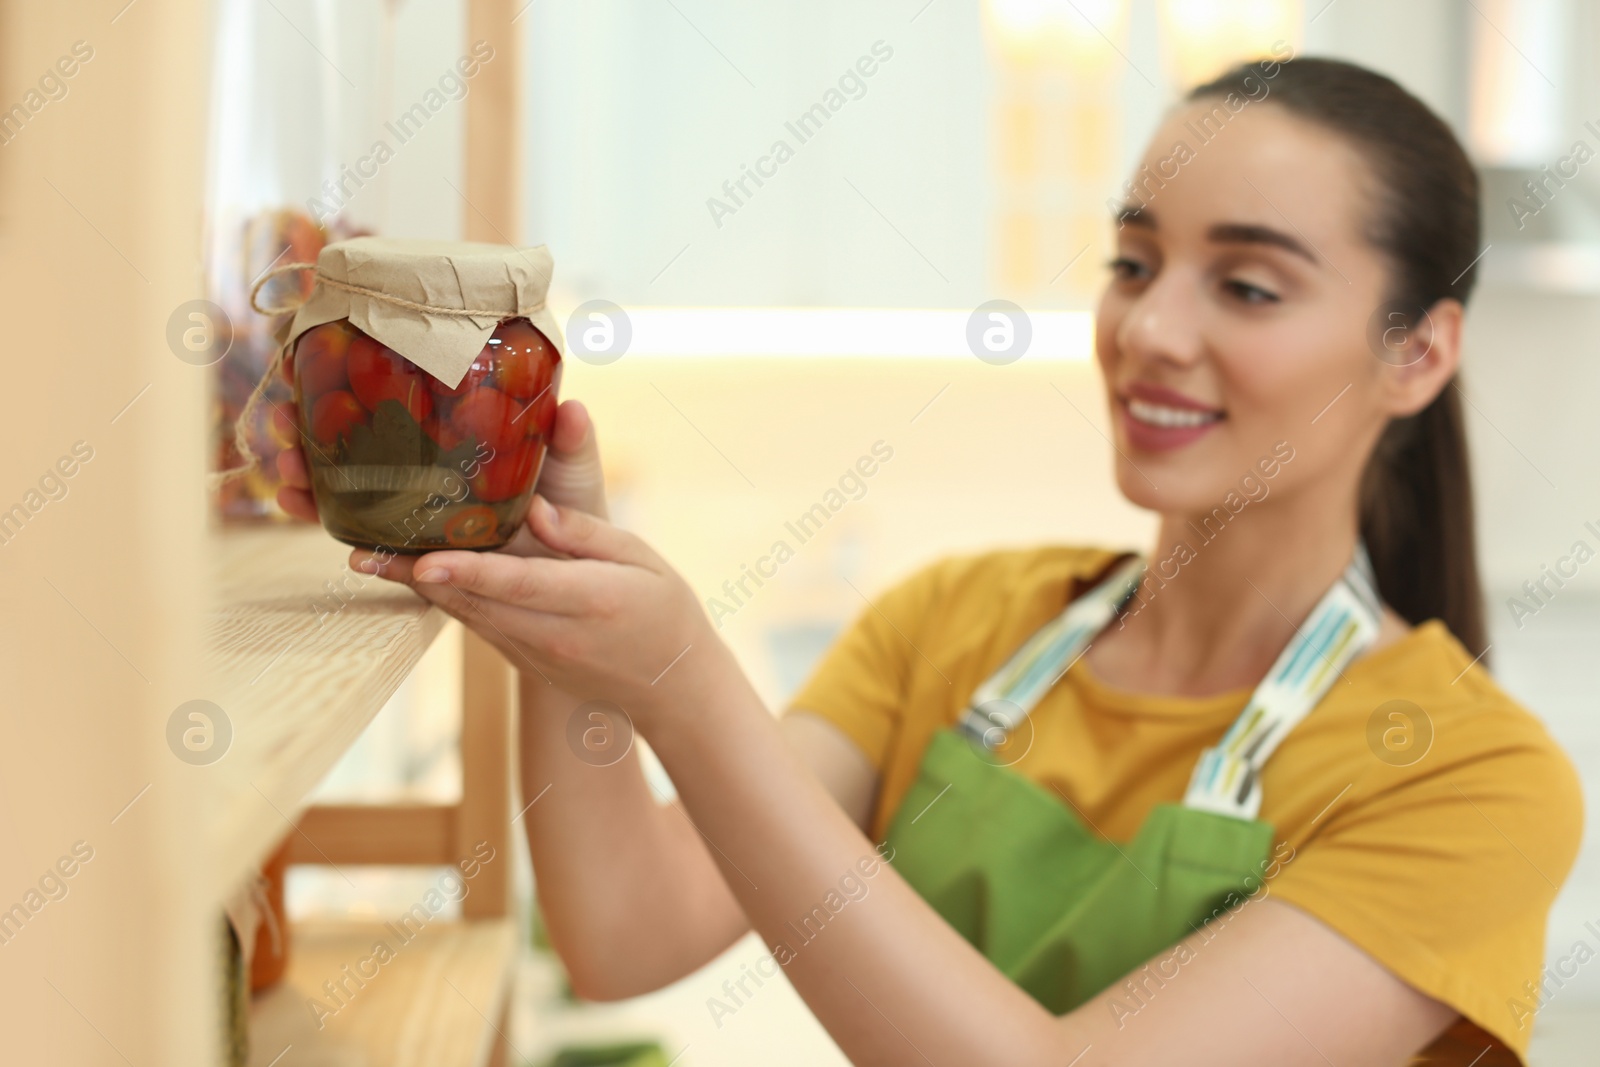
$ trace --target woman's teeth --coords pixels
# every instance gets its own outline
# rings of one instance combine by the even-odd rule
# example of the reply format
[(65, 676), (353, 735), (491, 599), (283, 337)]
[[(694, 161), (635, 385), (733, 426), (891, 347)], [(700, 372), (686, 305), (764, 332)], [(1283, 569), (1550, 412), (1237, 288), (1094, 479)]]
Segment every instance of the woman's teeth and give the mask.
[(1167, 407), (1132, 398), (1128, 399), (1128, 409), (1131, 415), (1140, 422), (1167, 428), (1185, 428), (1201, 426), (1216, 421), (1222, 417), (1220, 413), (1192, 409)]

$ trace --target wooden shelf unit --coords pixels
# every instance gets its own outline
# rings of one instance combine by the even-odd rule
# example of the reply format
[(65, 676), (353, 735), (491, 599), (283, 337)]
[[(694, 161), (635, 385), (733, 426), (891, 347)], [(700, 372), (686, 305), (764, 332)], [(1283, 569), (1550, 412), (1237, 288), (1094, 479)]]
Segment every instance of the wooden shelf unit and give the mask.
[[(429, 924), (404, 942), (384, 923), (304, 922), (296, 927), (289, 971), (283, 982), (258, 997), (252, 1009), (250, 1067), (288, 1067), (293, 1064), (338, 1067), (468, 1067), (505, 1064), (504, 1016), (517, 940), (512, 920)], [(362, 968), (374, 977), (359, 981), (345, 975), (372, 957), (375, 943), (384, 942), (394, 954), (386, 963), (367, 962)], [(344, 983), (332, 996), (323, 984), (332, 981)]]
[[(243, 746), (235, 778), (249, 785), (233, 790), (224, 813), (229, 872), (261, 862), (293, 819), (290, 864), (454, 866), (487, 843), (498, 858), (479, 867), (461, 904), (462, 921), (431, 923), (402, 945), (392, 925), (318, 921), (293, 926), (287, 978), (252, 1005), (252, 1064), (261, 1067), (480, 1067), (506, 1064), (510, 980), (518, 943), (510, 880), (514, 675), (498, 651), (469, 631), (463, 631), (461, 762), (462, 794), (458, 804), (307, 805), (305, 798), (411, 671), (448, 620), (408, 590), (352, 573), (342, 566), (349, 552), (319, 531), (272, 530), (226, 538), (224, 569), (239, 586), (227, 591), (213, 631), (228, 680), (224, 691), (243, 711), (235, 742)], [(497, 61), (483, 68), (467, 101), (464, 234), (468, 240), (509, 243), (518, 231), (520, 131), (520, 0), (467, 0), (466, 42), (489, 41)], [(383, 940), (395, 954), (319, 1028), (309, 998), (327, 1000), (327, 983), (347, 974)]]
[[(514, 691), (512, 671), (494, 647), (463, 630), (462, 795), (458, 804), (309, 805), (306, 798), (398, 688), (449, 620), (408, 590), (347, 569), (348, 550), (320, 530), (273, 528), (222, 533), (213, 539), (214, 607), (208, 634), (214, 699), (233, 720), (232, 761), (210, 839), (222, 852), (215, 866), (223, 896), (244, 882), (289, 833), (290, 864), (454, 866), (487, 842), (498, 859), (481, 865), (461, 903), (462, 921), (430, 923), (408, 941), (383, 924), (307, 920), (292, 926), (288, 976), (251, 1005), (251, 1064), (257, 1067), (500, 1067), (507, 1062), (509, 987), (518, 941), (510, 879)], [(497, 60), (482, 69), (467, 100), (464, 237), (506, 244), (518, 233), (520, 30), (514, 23), (526, 0), (467, 0), (466, 42), (489, 41)], [(374, 946), (384, 940), (395, 955), (360, 985), (346, 967), (371, 972)], [(330, 1004), (328, 981), (352, 990), (332, 1016), (312, 1010), (311, 998)]]
[(307, 796), (367, 726), (449, 621), (404, 587), (346, 571), (349, 548), (334, 541), (319, 528), (272, 528), (222, 531), (215, 539), (213, 587), (217, 596), (207, 633), (210, 697), (228, 716), (234, 736), (223, 762), (212, 838), (218, 851), (212, 867), (223, 896), (245, 880), (278, 845), (304, 810)]
[[(291, 929), (290, 972), (284, 984), (259, 997), (251, 1009), (252, 1057), (279, 1067), (336, 1067), (398, 1063), (479, 1065), (503, 1060), (507, 985), (516, 947), (509, 878), (513, 689), (510, 669), (495, 648), (463, 629), (462, 797), (457, 804), (309, 805), (306, 797), (388, 700), (443, 629), (448, 617), (403, 587), (347, 570), (348, 549), (314, 527), (222, 531), (216, 538), (214, 587), (219, 595), (208, 636), (216, 702), (230, 718), (233, 734), (226, 781), (212, 827), (228, 889), (239, 885), (288, 834), (290, 864), (456, 866), (487, 844), (499, 861), (480, 864), (461, 903), (463, 922), (432, 921), (412, 940), (378, 924), (300, 922)], [(346, 969), (371, 956), (378, 941), (385, 941), (395, 956), (361, 983)], [(312, 1000), (341, 1007), (320, 1027)], [(349, 997), (343, 1006), (325, 984), (332, 982)]]
[[(12, 348), (39, 358), (13, 360), (4, 503), (10, 524), (0, 534), (0, 646), (6, 661), (3, 904), (49, 894), (49, 908), (0, 933), (5, 1062), (208, 1067), (218, 1062), (223, 1017), (219, 911), (290, 832), (341, 862), (447, 863), (482, 839), (505, 853), (474, 880), (462, 922), (431, 927), (324, 1029), (332, 1044), (298, 1043), (276, 1064), (482, 1064), (500, 1053), (497, 1029), (518, 935), (509, 911), (510, 687), (508, 668), (485, 646), (469, 643), (463, 801), (444, 809), (308, 809), (307, 799), (443, 630), (446, 619), (403, 589), (376, 583), (325, 615), (311, 606), (344, 579), (346, 550), (318, 530), (274, 528), (219, 532), (207, 528), (214, 370), (198, 366), (173, 338), (203, 290), (210, 103), (229, 88), (214, 71), (213, 6), (200, 0), (73, 5), (0, 1), (8, 73), (18, 101), (0, 162), (0, 213)], [(496, 49), (466, 98), (464, 237), (506, 243), (517, 240), (521, 22), (525, 0), (465, 0), (462, 51), (483, 40)], [(367, 933), (307, 923), (298, 928), (289, 984), (256, 1006), (261, 1045), (276, 1034), (274, 1009)], [(233, 733), (220, 760), (197, 766), (170, 741), (183, 705), (202, 698), (221, 707)], [(32, 891), (76, 854), (69, 895)], [(72, 102), (28, 84), (59, 71)]]

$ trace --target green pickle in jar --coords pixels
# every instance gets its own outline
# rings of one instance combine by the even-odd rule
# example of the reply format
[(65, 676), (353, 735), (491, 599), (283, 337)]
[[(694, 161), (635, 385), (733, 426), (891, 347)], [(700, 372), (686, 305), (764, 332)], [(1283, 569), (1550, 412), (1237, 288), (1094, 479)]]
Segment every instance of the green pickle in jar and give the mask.
[(490, 549), (508, 542), (524, 520), (553, 427), (562, 364), (558, 348), (525, 317), (502, 320), (459, 382), (451, 387), (342, 318), (301, 332), (285, 359), (285, 373), (292, 385), (315, 501), (323, 525), (332, 536), (354, 546), (411, 554), (442, 549)]

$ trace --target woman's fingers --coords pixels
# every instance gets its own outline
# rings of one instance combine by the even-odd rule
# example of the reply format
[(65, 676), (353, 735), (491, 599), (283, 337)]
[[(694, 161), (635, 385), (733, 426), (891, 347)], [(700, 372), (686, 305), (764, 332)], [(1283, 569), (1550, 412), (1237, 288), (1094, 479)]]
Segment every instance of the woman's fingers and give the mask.
[(608, 596), (602, 588), (607, 564), (595, 561), (558, 560), (544, 557), (525, 557), (502, 552), (439, 551), (417, 556), (389, 555), (381, 560), (365, 550), (354, 550), (350, 558), (350, 568), (410, 586), (443, 607), (451, 602), (453, 594), (461, 597), (486, 598), (525, 610), (562, 615), (575, 615), (608, 610)]
[(564, 460), (576, 460), (588, 454), (598, 457), (598, 449), (592, 420), (583, 404), (576, 400), (566, 400), (558, 406), (550, 438), (551, 454)]
[(386, 552), (381, 557), (372, 551), (364, 549), (352, 549), (349, 559), (349, 567), (353, 570), (374, 575), (405, 584), (410, 584), (412, 577), (412, 570), (417, 557)]
[(280, 479), (284, 484), (297, 489), (310, 490), (310, 476), (305, 461), (303, 452), (297, 447), (291, 447), (278, 452), (276, 463)]
[(281, 508), (294, 518), (314, 522), (318, 521), (318, 514), (310, 490), (310, 480), (303, 455), (298, 448), (288, 448), (278, 453), (276, 463), (279, 476), (282, 483), (277, 492), (277, 500)]
[(595, 561), (516, 557), (504, 554), (446, 551), (427, 554), (415, 560), (410, 581), (420, 591), (430, 585), (449, 587), (476, 600), (484, 598), (531, 611), (560, 615), (577, 615), (608, 611), (612, 597), (607, 588), (616, 578), (615, 568)]
[(293, 518), (310, 522), (317, 522), (319, 518), (315, 503), (310, 493), (306, 490), (280, 486), (275, 497), (280, 507)]
[(450, 614), (459, 618), (474, 611), (464, 592), (449, 582), (433, 583), (419, 587), (415, 579), (415, 571), (424, 556), (407, 556), (390, 553), (380, 555), (359, 548), (350, 552), (350, 569), (379, 576), (384, 579), (408, 586)]
[(648, 545), (636, 536), (586, 512), (570, 507), (557, 507), (540, 495), (536, 495), (531, 502), (527, 524), (539, 541), (551, 549), (575, 557), (629, 564), (662, 574), (667, 568), (666, 564)]
[(300, 429), (290, 409), (278, 404), (272, 404), (271, 424), (280, 441), (294, 442), (297, 450), (300, 437)]
[(603, 474), (594, 424), (583, 405), (570, 399), (558, 407), (549, 442), (549, 451), (538, 481), (538, 493), (555, 504), (575, 508), (603, 518), (607, 518)]
[(412, 587), (422, 596), (500, 648), (518, 670), (529, 666), (540, 676), (550, 680), (538, 662), (538, 650), (552, 647), (562, 639), (559, 635), (574, 624), (564, 617), (505, 604), (470, 594), (448, 583), (423, 583)]

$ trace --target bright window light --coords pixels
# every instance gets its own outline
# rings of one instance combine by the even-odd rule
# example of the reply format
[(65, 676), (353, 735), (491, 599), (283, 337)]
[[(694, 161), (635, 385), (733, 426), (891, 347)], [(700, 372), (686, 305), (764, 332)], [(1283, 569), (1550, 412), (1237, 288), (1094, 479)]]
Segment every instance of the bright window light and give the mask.
[(1118, 18), (1122, 5), (1121, 0), (989, 0), (988, 6), (997, 29), (1008, 34), (1024, 36), (1056, 29), (1076, 36), (1097, 36), (1096, 27), (1104, 27)]
[(1297, 39), (1302, 16), (1300, 0), (1161, 0), (1158, 10), (1164, 44), (1180, 84), (1188, 86), (1213, 77), (1234, 63), (1268, 55), (1277, 41), (1292, 45)]
[[(971, 311), (938, 309), (633, 307), (626, 309), (633, 337), (626, 353), (629, 358), (755, 357), (871, 357), (975, 359), (967, 339)], [(1032, 336), (1023, 361), (1086, 361), (1092, 356), (1092, 315), (1086, 311), (1040, 311), (1027, 313)], [(567, 321), (568, 331), (583, 328), (583, 323)]]
[(986, 0), (984, 7), (987, 24), (994, 39), (1011, 61), (1026, 65), (1036, 62), (1068, 63), (1080, 74), (1100, 71), (1119, 61), (1116, 46), (1106, 43), (1123, 37), (1128, 7), (1126, 0)]

